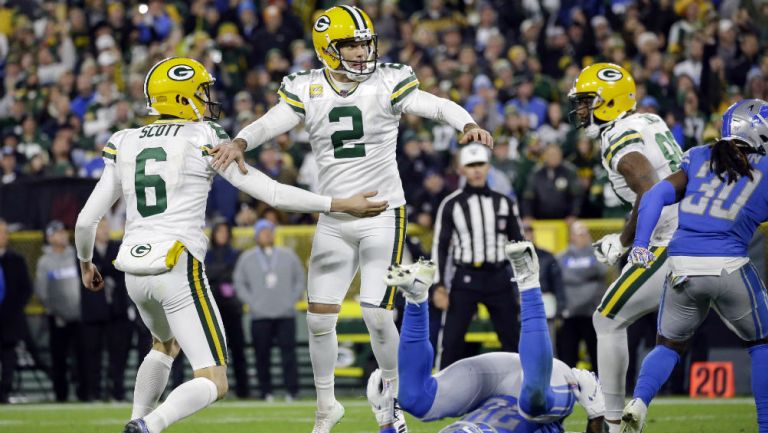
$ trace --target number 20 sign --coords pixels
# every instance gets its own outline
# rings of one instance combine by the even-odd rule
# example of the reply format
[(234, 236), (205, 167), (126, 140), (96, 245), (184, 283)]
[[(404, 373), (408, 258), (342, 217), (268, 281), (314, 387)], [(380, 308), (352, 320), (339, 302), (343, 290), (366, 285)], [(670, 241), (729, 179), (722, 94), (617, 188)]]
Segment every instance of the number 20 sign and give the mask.
[(692, 364), (691, 368), (690, 387), (690, 397), (695, 398), (729, 398), (734, 396), (735, 392), (733, 366), (732, 362), (697, 362)]

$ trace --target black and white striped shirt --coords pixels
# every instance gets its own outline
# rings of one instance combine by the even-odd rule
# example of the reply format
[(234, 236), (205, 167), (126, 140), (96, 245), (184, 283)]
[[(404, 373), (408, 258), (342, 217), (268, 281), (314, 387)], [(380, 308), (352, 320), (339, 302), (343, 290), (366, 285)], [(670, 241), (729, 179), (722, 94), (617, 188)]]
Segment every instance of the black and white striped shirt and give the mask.
[(452, 254), (453, 262), (458, 266), (468, 266), (479, 268), (489, 264), (503, 264), (506, 259), (504, 253), (504, 245), (510, 240), (523, 240), (522, 226), (516, 201), (490, 189), (487, 185), (481, 188), (476, 188), (468, 185), (446, 197), (441, 203), (437, 213), (432, 252), (432, 259), (437, 263), (438, 271), (436, 283), (444, 284), (445, 270), (448, 257)]

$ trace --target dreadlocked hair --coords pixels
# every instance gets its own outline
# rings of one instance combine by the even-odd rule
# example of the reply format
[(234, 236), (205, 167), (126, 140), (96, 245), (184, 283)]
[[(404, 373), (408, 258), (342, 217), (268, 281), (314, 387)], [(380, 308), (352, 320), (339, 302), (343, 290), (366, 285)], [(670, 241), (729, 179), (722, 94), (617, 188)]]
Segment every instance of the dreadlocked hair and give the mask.
[(720, 139), (711, 145), (710, 171), (714, 172), (720, 180), (728, 184), (739, 181), (740, 177), (745, 176), (753, 181), (752, 167), (747, 155), (754, 152), (751, 148), (737, 145), (736, 140), (726, 140)]

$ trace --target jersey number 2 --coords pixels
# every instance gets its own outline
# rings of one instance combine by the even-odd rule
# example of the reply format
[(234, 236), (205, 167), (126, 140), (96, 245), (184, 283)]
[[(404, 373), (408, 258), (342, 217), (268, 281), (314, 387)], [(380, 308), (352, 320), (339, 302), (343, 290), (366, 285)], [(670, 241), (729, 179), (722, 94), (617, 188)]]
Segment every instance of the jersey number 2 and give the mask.
[[(136, 159), (135, 188), (137, 199), (137, 210), (142, 217), (147, 217), (161, 213), (165, 211), (167, 207), (166, 183), (160, 175), (147, 175), (145, 171), (147, 161), (151, 160), (158, 161), (166, 161), (167, 154), (163, 148), (146, 148), (139, 153)], [(155, 195), (155, 205), (147, 205), (147, 188), (153, 188)]]
[(363, 157), (366, 155), (364, 143), (360, 142), (345, 147), (344, 141), (357, 140), (362, 138), (364, 134), (362, 114), (361, 110), (356, 106), (334, 107), (329, 113), (329, 121), (333, 123), (338, 123), (343, 118), (351, 118), (352, 122), (352, 129), (337, 131), (331, 135), (331, 139), (334, 150), (334, 157), (339, 159), (344, 158), (354, 158)]

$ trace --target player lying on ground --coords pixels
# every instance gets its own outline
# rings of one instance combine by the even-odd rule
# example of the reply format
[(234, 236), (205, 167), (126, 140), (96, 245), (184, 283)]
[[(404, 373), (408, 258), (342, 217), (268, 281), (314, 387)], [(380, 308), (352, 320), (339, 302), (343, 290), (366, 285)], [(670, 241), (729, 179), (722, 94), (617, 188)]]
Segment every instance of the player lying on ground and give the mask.
[[(493, 141), (491, 134), (478, 126), (466, 110), (454, 102), (419, 90), (419, 82), (412, 68), (404, 64), (378, 62), (377, 38), (371, 18), (360, 7), (336, 6), (322, 12), (313, 24), (312, 37), (315, 51), (323, 67), (291, 74), (284, 78), (278, 93), (281, 101), (261, 117), (240, 131), (233, 143), (241, 148), (223, 146), (215, 150), (217, 161), (225, 165), (235, 158), (242, 160), (242, 150), (250, 150), (278, 135), (288, 132), (303, 122), (312, 148), (311, 158), (317, 163), (317, 188), (320, 193), (334, 196), (338, 192), (378, 190), (377, 199), (389, 201), (390, 208), (378, 217), (365, 221), (332, 214), (320, 215), (314, 237), (308, 272), (308, 307), (307, 318), (309, 349), (317, 398), (316, 420), (312, 433), (328, 433), (344, 414), (344, 408), (334, 397), (334, 372), (338, 348), (335, 328), (341, 306), (356, 272), (360, 269), (360, 302), (363, 319), (371, 337), (371, 346), (384, 380), (397, 384), (397, 351), (399, 336), (391, 313), (394, 288), (385, 286), (383, 278), (388, 265), (400, 262), (406, 228), (405, 199), (397, 164), (396, 155), (399, 120), (404, 113), (444, 122), (463, 134), (459, 144), (477, 141), (491, 148)], [(398, 418), (398, 433), (407, 432), (403, 420)]]
[[(520, 292), (522, 325), (518, 354), (502, 352), (490, 353), (460, 360), (432, 377), (433, 353), (428, 334), (428, 290), (432, 283), (435, 269), (433, 264), (422, 260), (412, 265), (393, 267), (387, 275), (387, 283), (398, 286), (407, 299), (399, 350), (400, 379), (399, 402), (403, 409), (425, 422), (448, 417), (462, 417), (458, 421), (442, 429), (441, 433), (563, 433), (563, 421), (572, 411), (577, 400), (588, 413), (587, 433), (602, 433), (604, 404), (600, 387), (593, 373), (584, 370), (572, 369), (553, 357), (552, 350), (539, 283), (538, 260), (532, 242), (507, 243), (504, 251), (512, 265)], [(392, 388), (381, 382), (378, 371), (369, 378), (368, 398), (383, 432), (391, 433), (392, 407), (387, 406)]]
[[(212, 168), (211, 146), (228, 139), (227, 134), (215, 123), (204, 121), (209, 113), (216, 119), (218, 104), (210, 100), (210, 92), (214, 79), (201, 63), (189, 58), (170, 58), (157, 63), (146, 76), (145, 89), (148, 104), (161, 118), (146, 127), (118, 131), (110, 139), (103, 153), (106, 165), (103, 174), (78, 217), (75, 234), (77, 251), (85, 287), (94, 291), (103, 287), (103, 280), (91, 260), (97, 223), (120, 196), (125, 197), (127, 209), (125, 233), (115, 266), (125, 272), (128, 293), (153, 336), (153, 347), (138, 369), (131, 420), (125, 427), (124, 433), (159, 433), (173, 423), (206, 407), (227, 393), (226, 359), (227, 348), (219, 311), (210, 292), (202, 263), (209, 242), (204, 233), (206, 200), (212, 179), (218, 173), (235, 186), (257, 199), (284, 210), (304, 212), (342, 211), (358, 216), (375, 216), (386, 209), (387, 201), (371, 202), (365, 198), (376, 193), (359, 194), (348, 199), (334, 199), (278, 183), (251, 167), (243, 175), (234, 167), (217, 171)], [(172, 362), (181, 347), (194, 370), (194, 378), (173, 390), (162, 405), (155, 407), (166, 386)]]
[(650, 267), (656, 258), (648, 249), (649, 239), (664, 206), (679, 202), (679, 225), (669, 245), (670, 273), (665, 282), (658, 319), (657, 345), (643, 361), (633, 397), (624, 410), (621, 423), (622, 432), (635, 433), (642, 431), (649, 404), (669, 377), (696, 330), (708, 315), (711, 305), (725, 322), (747, 345), (752, 362), (752, 388), (756, 403), (760, 433), (768, 433), (768, 293), (747, 253), (748, 245), (759, 225), (768, 219), (768, 156), (768, 102), (751, 98), (732, 105), (723, 115), (722, 138), (714, 144), (692, 148), (684, 155), (680, 170), (656, 185), (642, 198), (636, 236), (629, 258), (636, 267)]

